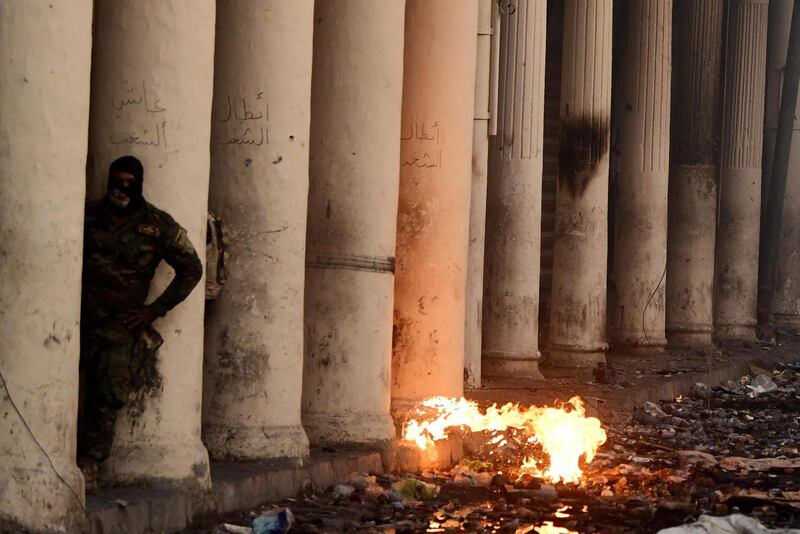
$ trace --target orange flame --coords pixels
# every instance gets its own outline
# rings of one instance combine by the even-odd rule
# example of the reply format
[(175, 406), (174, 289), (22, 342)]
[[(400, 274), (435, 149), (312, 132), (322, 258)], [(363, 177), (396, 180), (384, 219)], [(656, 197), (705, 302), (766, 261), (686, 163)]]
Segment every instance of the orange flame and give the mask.
[[(582, 400), (575, 396), (562, 407), (522, 407), (518, 404), (509, 403), (502, 406), (492, 405), (484, 413), (474, 401), (442, 397), (433, 397), (422, 402), (417, 412), (420, 418), (407, 421), (403, 431), (404, 439), (415, 442), (419, 448), (425, 450), (436, 441), (447, 439), (446, 429), (450, 427), (464, 427), (474, 432), (483, 431), (504, 431), (510, 428), (519, 429), (529, 436), (528, 441), (539, 442), (550, 460), (548, 468), (541, 471), (535, 458), (527, 458), (521, 467), (521, 472), (541, 476), (549, 481), (579, 482), (582, 472), (578, 463), (582, 455), (587, 463), (592, 461), (599, 446), (605, 443), (607, 436), (598, 419), (586, 416)], [(490, 440), (493, 445), (502, 446), (502, 435)]]

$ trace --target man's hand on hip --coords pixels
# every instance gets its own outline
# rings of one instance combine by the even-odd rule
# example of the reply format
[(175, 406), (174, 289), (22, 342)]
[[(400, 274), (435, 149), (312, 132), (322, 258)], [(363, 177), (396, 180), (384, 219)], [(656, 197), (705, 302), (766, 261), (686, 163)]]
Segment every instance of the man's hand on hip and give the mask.
[(150, 306), (144, 305), (138, 308), (126, 313), (121, 316), (123, 324), (129, 329), (133, 331), (141, 331), (152, 323), (159, 316)]

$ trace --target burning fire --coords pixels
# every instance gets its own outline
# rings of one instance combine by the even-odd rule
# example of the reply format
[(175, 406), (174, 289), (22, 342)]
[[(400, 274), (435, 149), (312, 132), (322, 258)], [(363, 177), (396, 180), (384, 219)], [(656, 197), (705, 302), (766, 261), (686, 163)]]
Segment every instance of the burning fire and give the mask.
[[(578, 397), (574, 397), (561, 407), (523, 407), (518, 404), (492, 405), (484, 413), (475, 402), (462, 398), (433, 397), (422, 402), (417, 411), (418, 418), (412, 418), (406, 422), (403, 432), (404, 439), (415, 442), (420, 449), (425, 450), (437, 441), (448, 439), (446, 429), (450, 427), (464, 427), (473, 432), (517, 429), (527, 438), (528, 443), (538, 443), (549, 458), (549, 463), (544, 470), (541, 466), (541, 459), (527, 457), (520, 467), (520, 473), (540, 476), (554, 482), (579, 482), (582, 473), (579, 463), (582, 456), (587, 463), (592, 461), (597, 450), (606, 440), (606, 434), (597, 418), (586, 416), (582, 400)], [(488, 443), (501, 447), (505, 445), (502, 434), (491, 439)]]

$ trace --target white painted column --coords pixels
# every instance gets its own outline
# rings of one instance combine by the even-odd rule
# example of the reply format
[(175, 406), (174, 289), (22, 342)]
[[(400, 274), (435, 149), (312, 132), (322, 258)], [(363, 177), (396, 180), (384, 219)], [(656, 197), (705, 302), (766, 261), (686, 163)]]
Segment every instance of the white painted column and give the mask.
[(768, 5), (767, 0), (729, 0), (729, 7), (724, 110), (720, 180), (719, 218), (716, 244), (714, 322), (715, 336), (720, 339), (753, 340), (755, 336), (761, 183), (761, 168)]
[(560, 114), (562, 120), (559, 154), (559, 174), (556, 201), (556, 220), (548, 345), (548, 361), (555, 366), (590, 367), (605, 359), (606, 341), (606, 293), (608, 230), (609, 145), (611, 101), (612, 0), (567, 0), (565, 4)]
[(313, 444), (389, 442), (394, 436), (394, 424), (389, 414), (393, 296), (399, 172), (405, 0), (317, 0), (315, 8), (310, 181), (305, 306), (305, 353), (303, 389), (303, 422)]
[(396, 263), (392, 376), (392, 410), (399, 414), (420, 399), (435, 395), (462, 396), (463, 390), (465, 295), (468, 243), (475, 63), (476, 59), (477, 0), (463, 0), (455, 10), (448, 1), (408, 0), (406, 5), (400, 186)]
[(203, 439), (212, 456), (251, 459), (285, 457), (299, 459), (308, 455), (308, 440), (301, 424), (304, 268), (308, 170), (313, 0), (240, 2), (233, 0), (217, 0), (214, 96), (212, 117), (210, 210), (222, 218), (227, 237), (226, 282), (217, 300), (209, 304), (206, 321), (203, 409)]
[(623, 76), (619, 132), (619, 171), (615, 203), (614, 276), (613, 339), (616, 345), (634, 348), (656, 348), (665, 346), (665, 287), (667, 251), (667, 199), (669, 159), (672, 17), (672, 0), (642, 0), (626, 4), (626, 44), (620, 64)]
[(488, 163), (490, 107), (490, 93), (492, 57), (492, 40), (499, 36), (499, 27), (494, 35), (492, 25), (494, 8), (492, 0), (479, 0), (479, 11), (476, 53), (475, 97), (473, 131), (472, 168), (468, 262), (465, 314), (465, 387), (477, 388), (481, 386), (482, 369), (481, 362), (484, 273), (484, 257)]
[[(122, 154), (134, 154), (144, 165), (144, 193), (147, 200), (170, 214), (184, 227), (203, 260), (206, 229), (212, 89), (215, 8), (212, 0), (96, 0), (94, 4), (94, 33), (89, 155), (90, 160), (89, 199), (97, 199), (105, 193), (108, 164)], [(204, 486), (209, 485), (208, 454), (200, 439), (202, 382), (204, 295), (201, 282), (187, 299), (154, 325), (165, 339), (158, 353), (157, 369), (162, 379), (162, 387), (146, 396), (142, 413), (124, 407), (118, 416), (114, 445), (107, 463), (107, 475), (115, 481), (160, 480)], [(161, 293), (173, 275), (170, 268), (161, 264), (151, 289), (151, 297)]]
[(675, 0), (673, 71), (672, 112), (668, 205), (669, 209), (666, 287), (666, 330), (670, 346), (710, 346), (713, 327), (713, 282), (717, 205), (720, 137), (722, 117), (722, 67), (724, 0)]
[[(27, 0), (0, 1), (0, 161), (0, 341), (0, 370), (4, 381), (0, 388), (0, 523), (37, 531), (77, 531), (82, 521), (83, 479), (75, 464), (83, 228), (91, 50), (92, 2), (85, 0), (58, 2), (34, 2)], [(55, 472), (11, 404), (12, 399), (54, 465)]]
[(483, 366), (485, 375), (534, 379), (543, 379), (539, 370), (538, 327), (541, 230), (541, 210), (546, 16), (547, 0), (520, 0), (502, 16), (499, 83), (498, 132), (491, 140), (487, 202), (487, 222), (483, 327)]
[[(797, 245), (800, 239), (800, 181), (796, 179), (800, 174), (800, 125), (795, 121), (790, 158), (789, 177), (786, 183), (783, 214), (777, 253), (775, 293), (771, 312), (775, 326), (796, 331), (800, 330), (800, 249)], [(769, 5), (766, 83), (764, 149), (762, 184), (762, 218), (772, 169), (772, 163), (776, 137), (784, 72), (794, 0), (772, 0)], [(800, 103), (795, 115), (800, 112)]]

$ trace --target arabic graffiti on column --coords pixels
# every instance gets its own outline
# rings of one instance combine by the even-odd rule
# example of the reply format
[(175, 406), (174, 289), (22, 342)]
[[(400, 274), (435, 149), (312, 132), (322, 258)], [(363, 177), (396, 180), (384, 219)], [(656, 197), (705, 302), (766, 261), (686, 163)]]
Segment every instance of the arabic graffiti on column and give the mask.
[[(134, 145), (167, 149), (167, 121), (165, 117), (166, 108), (161, 105), (158, 95), (145, 80), (139, 83), (133, 84), (127, 84), (122, 96), (112, 100), (111, 104), (115, 112), (115, 123), (120, 125), (119, 129), (115, 128), (109, 136), (109, 141), (115, 145)], [(136, 128), (133, 123), (142, 125)]]
[(264, 100), (264, 92), (260, 91), (255, 94), (255, 98), (250, 98), (228, 95), (224, 100), (216, 101), (212, 115), (215, 123), (213, 143), (219, 145), (243, 145), (260, 146), (269, 143), (269, 106)]
[(440, 129), (438, 121), (418, 121), (414, 120), (404, 125), (401, 135), (401, 141), (404, 147), (401, 166), (406, 166), (420, 168), (442, 168), (442, 150), (440, 146)]

